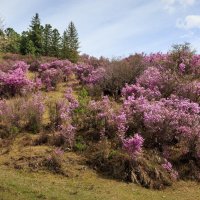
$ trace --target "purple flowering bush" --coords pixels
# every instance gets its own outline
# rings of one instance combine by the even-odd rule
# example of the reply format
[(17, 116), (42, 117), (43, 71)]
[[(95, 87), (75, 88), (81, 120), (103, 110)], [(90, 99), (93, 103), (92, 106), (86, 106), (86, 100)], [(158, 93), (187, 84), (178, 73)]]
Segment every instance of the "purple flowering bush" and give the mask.
[(45, 109), (44, 101), (44, 97), (40, 93), (36, 93), (38, 94), (35, 94), (22, 105), (24, 110), (25, 124), (26, 129), (34, 133), (36, 133), (40, 131), (43, 125), (43, 116)]
[[(8, 136), (11, 135), (18, 133), (23, 130), (31, 131), (31, 132), (35, 133), (40, 131), (43, 125), (42, 120), (44, 112), (44, 100), (41, 94), (35, 94), (30, 97), (29, 98), (25, 97), (16, 98), (10, 101), (2, 100), (0, 100), (0, 126), (2, 126), (2, 137)], [(0, 136), (1, 138), (1, 133)]]
[(96, 68), (92, 65), (82, 63), (78, 63), (76, 67), (75, 66), (75, 71), (78, 79), (79, 79), (82, 84), (91, 85), (98, 83), (102, 80), (105, 74), (105, 69), (101, 67), (96, 67)]
[(49, 63), (45, 63), (40, 65), (38, 70), (39, 72), (39, 76), (46, 90), (48, 91), (56, 89), (57, 84), (64, 81), (68, 79), (73, 72), (74, 68), (74, 64), (67, 60), (56, 60), (54, 61)]
[(144, 140), (142, 136), (138, 134), (133, 135), (135, 136), (129, 138), (123, 139), (123, 146), (124, 150), (126, 150), (128, 154), (129, 154), (132, 159), (136, 159), (142, 152), (142, 148)]
[(184, 98), (187, 98), (194, 102), (200, 103), (200, 81), (191, 81), (187, 83), (184, 83), (180, 84), (176, 91), (176, 93), (180, 96)]
[(171, 163), (165, 159), (164, 161), (165, 161), (162, 165), (162, 166), (170, 175), (174, 180), (177, 180), (178, 178), (178, 172), (175, 170), (173, 168)]
[[(4, 138), (25, 131), (29, 131), (33, 133), (44, 132), (49, 143), (64, 149), (81, 149), (92, 163), (103, 171), (107, 170), (116, 177), (125, 174), (126, 180), (131, 179), (148, 187), (156, 184), (151, 183), (156, 179), (163, 183), (166, 175), (172, 182), (179, 178), (187, 177), (195, 179), (200, 172), (200, 66), (200, 56), (196, 55), (185, 46), (176, 46), (173, 50), (165, 54), (159, 53), (147, 55), (143, 54), (138, 54), (119, 60), (98, 59), (84, 55), (80, 59), (80, 63), (74, 64), (67, 60), (51, 60), (47, 62), (39, 61), (34, 68), (34, 74), (30, 72), (29, 65), (22, 61), (11, 61), (8, 66), (1, 67), (0, 76), (0, 137)], [(59, 98), (61, 91), (51, 92), (49, 96), (48, 91), (56, 90), (57, 85), (65, 82), (66, 88), (63, 97)], [(45, 88), (46, 99), (41, 95)], [(28, 76), (35, 77), (29, 80)], [(40, 94), (36, 92), (42, 90)], [(191, 172), (190, 168), (195, 169)]]
[(0, 71), (0, 95), (6, 96), (14, 96), (17, 94), (23, 94), (28, 92), (32, 90), (34, 86), (34, 85), (33, 81), (29, 80), (26, 73), (28, 69), (28, 65), (26, 63), (22, 62), (17, 62), (17, 63), (13, 65), (12, 69), (7, 72)]
[(79, 104), (75, 97), (74, 97), (72, 88), (68, 88), (65, 93), (64, 96), (64, 98), (56, 102), (50, 102), (49, 105), (49, 112), (51, 124), (52, 128), (58, 132), (57, 134), (61, 139), (62, 140), (63, 139), (66, 144), (71, 148), (73, 147), (75, 136), (76, 131), (76, 127), (73, 124), (73, 115), (76, 108), (78, 108)]

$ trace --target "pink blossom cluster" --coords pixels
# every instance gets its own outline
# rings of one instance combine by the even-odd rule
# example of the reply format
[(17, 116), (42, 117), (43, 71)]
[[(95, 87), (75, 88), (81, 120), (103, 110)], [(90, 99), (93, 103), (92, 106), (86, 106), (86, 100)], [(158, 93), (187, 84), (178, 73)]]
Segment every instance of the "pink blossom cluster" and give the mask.
[(149, 99), (159, 99), (161, 96), (161, 94), (157, 87), (153, 87), (152, 89), (148, 88), (147, 89), (143, 87), (139, 84), (132, 84), (130, 85), (126, 84), (124, 88), (123, 87), (121, 94), (122, 92), (122, 96), (125, 96), (123, 97), (128, 98), (128, 96), (130, 96), (134, 95), (136, 98), (141, 96), (145, 97)]
[(146, 88), (154, 89), (155, 87), (157, 88), (161, 88), (163, 83), (163, 78), (161, 73), (159, 69), (155, 67), (148, 67), (138, 79), (137, 77), (137, 83)]
[(72, 125), (73, 119), (73, 113), (75, 109), (79, 106), (78, 102), (74, 97), (72, 88), (68, 88), (66, 91), (64, 97), (66, 98), (63, 100), (59, 100), (61, 101), (57, 102), (57, 119), (59, 120), (56, 124), (60, 135), (63, 137), (67, 144), (71, 147), (73, 146), (76, 130), (75, 126)]
[(180, 96), (184, 98), (187, 98), (191, 100), (192, 101), (200, 103), (200, 81), (193, 81), (191, 82), (185, 83), (178, 85), (180, 86), (176, 89), (176, 93)]
[(97, 101), (92, 100), (92, 101), (89, 102), (88, 109), (89, 109), (91, 114), (90, 118), (93, 125), (99, 132), (101, 137), (103, 137), (107, 134), (110, 134), (108, 133), (109, 128), (115, 125), (115, 115), (114, 111), (112, 107), (111, 101), (109, 100), (108, 96), (103, 96), (101, 100)]
[[(186, 99), (180, 99), (174, 96), (168, 99), (163, 99), (150, 101), (143, 97), (135, 98), (131, 96), (124, 101), (123, 107), (127, 117), (128, 125), (134, 122), (136, 128), (140, 129), (144, 129), (148, 137), (156, 139), (157, 138), (162, 143), (171, 141), (175, 137), (182, 138), (180, 137), (185, 137), (189, 138), (197, 134), (200, 129), (200, 117), (199, 115), (200, 111), (200, 107), (197, 103), (193, 103)], [(140, 123), (142, 125), (140, 128)]]
[(12, 67), (12, 71), (13, 70), (20, 68), (21, 68), (23, 72), (27, 72), (29, 68), (29, 65), (23, 61), (16, 61)]
[(163, 168), (170, 174), (172, 178), (176, 180), (178, 177), (179, 176), (177, 171), (173, 169), (172, 164), (168, 161), (165, 159), (165, 161), (162, 165)]
[(149, 55), (144, 56), (144, 60), (147, 65), (150, 66), (151, 66), (163, 63), (164, 62), (168, 61), (169, 57), (169, 54), (165, 54), (158, 52), (160, 53), (153, 53)]
[(115, 119), (117, 126), (117, 132), (119, 139), (120, 137), (122, 141), (125, 136), (126, 132), (128, 129), (127, 122), (127, 118), (126, 113), (122, 110), (115, 118)]
[(182, 50), (183, 51), (175, 52), (169, 52), (166, 54), (160, 53), (156, 53), (148, 55), (145, 55), (144, 58), (145, 65), (148, 67), (152, 67), (153, 66), (158, 68), (159, 69), (163, 69), (167, 70), (172, 69), (178, 71), (182, 73), (189, 73), (195, 75), (195, 76), (200, 74), (200, 55), (193, 54), (190, 52)]
[(13, 69), (8, 71), (7, 73), (5, 72), (0, 71), (0, 93), (5, 95), (6, 94), (14, 96), (14, 95), (24, 93), (33, 89), (34, 85), (33, 81), (29, 80), (26, 73), (28, 66), (23, 62), (17, 62), (13, 67)]
[(35, 94), (29, 98), (25, 97), (27, 98), (22, 97), (14, 100), (10, 102), (5, 100), (0, 100), (0, 121), (3, 125), (9, 129), (13, 127), (17, 128), (20, 130), (22, 128), (35, 132), (39, 131), (42, 126), (42, 120), (45, 109), (44, 103), (44, 99), (41, 94), (37, 93), (38, 94)]
[(47, 91), (54, 90), (59, 82), (61, 82), (67, 79), (72, 73), (74, 69), (74, 64), (67, 60), (58, 60), (48, 63), (41, 64), (38, 71), (39, 71), (39, 76)]
[(95, 68), (94, 66), (82, 63), (79, 63), (76, 67), (76, 72), (78, 79), (82, 82), (80, 83), (87, 84), (95, 84), (100, 82), (103, 78), (105, 74), (105, 69), (103, 67), (99, 67)]
[(138, 134), (136, 134), (132, 137), (130, 137), (122, 140), (124, 150), (126, 150), (128, 154), (129, 154), (132, 159), (136, 159), (142, 151), (142, 148), (144, 140), (142, 136)]

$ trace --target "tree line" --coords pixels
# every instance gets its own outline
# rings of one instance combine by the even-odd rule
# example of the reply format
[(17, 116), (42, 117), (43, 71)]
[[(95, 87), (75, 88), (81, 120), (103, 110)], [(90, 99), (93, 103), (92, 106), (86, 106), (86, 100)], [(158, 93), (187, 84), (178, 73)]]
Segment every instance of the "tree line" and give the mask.
[(36, 13), (32, 20), (28, 30), (24, 31), (20, 34), (16, 32), (13, 28), (6, 28), (4, 31), (3, 27), (0, 27), (0, 51), (3, 52), (19, 53), (25, 55), (30, 54), (28, 55), (45, 56), (51, 56), (60, 58), (64, 59), (68, 59), (73, 62), (77, 62), (79, 53), (78, 48), (79, 50), (79, 40), (77, 31), (75, 26), (73, 22), (71, 21), (66, 29), (61, 36), (58, 29), (52, 27), (51, 24), (46, 24), (42, 27), (40, 20), (39, 15), (40, 14)]

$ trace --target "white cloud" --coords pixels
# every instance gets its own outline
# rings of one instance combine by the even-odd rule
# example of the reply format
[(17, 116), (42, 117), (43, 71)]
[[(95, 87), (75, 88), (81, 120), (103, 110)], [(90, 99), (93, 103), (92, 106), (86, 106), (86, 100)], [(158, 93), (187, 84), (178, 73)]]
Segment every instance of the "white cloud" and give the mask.
[(191, 6), (195, 4), (196, 0), (179, 0), (179, 3), (184, 6)]
[(178, 19), (176, 25), (178, 28), (189, 29), (200, 28), (200, 15), (190, 15), (186, 16), (184, 20), (180, 19)]
[(169, 13), (173, 13), (176, 9), (181, 7), (184, 8), (185, 8), (189, 6), (193, 6), (196, 2), (196, 0), (161, 0), (164, 5), (164, 9), (168, 11)]

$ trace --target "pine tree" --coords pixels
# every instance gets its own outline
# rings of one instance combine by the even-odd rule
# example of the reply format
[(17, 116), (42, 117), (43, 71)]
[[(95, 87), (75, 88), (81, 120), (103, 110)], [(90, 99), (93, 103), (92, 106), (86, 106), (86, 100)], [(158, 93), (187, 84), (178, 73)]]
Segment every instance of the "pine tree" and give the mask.
[(50, 54), (50, 50), (52, 42), (52, 26), (50, 24), (46, 24), (43, 30), (43, 48), (44, 52), (43, 52), (45, 56), (49, 56)]
[(25, 31), (23, 31), (21, 37), (20, 46), (20, 50), (21, 54), (26, 55), (26, 54), (30, 54), (34, 55), (36, 50), (34, 46), (34, 44), (30, 38), (29, 36), (29, 32)]
[(65, 30), (62, 37), (62, 41), (61, 56), (63, 58), (68, 58), (69, 56), (69, 39), (67, 35), (67, 33)]
[(53, 29), (52, 34), (51, 42), (53, 43), (51, 43), (50, 54), (52, 56), (59, 57), (60, 55), (60, 48), (61, 46), (60, 41), (61, 37), (60, 39), (60, 34), (58, 30), (57, 29)]
[(73, 22), (70, 22), (66, 31), (66, 34), (63, 35), (64, 42), (63, 45), (64, 47), (64, 44), (68, 46), (65, 47), (66, 51), (65, 53), (63, 48), (63, 55), (67, 56), (65, 57), (67, 58), (71, 61), (75, 63), (78, 61), (79, 53), (78, 51), (79, 47), (78, 35), (77, 31)]
[(37, 12), (36, 14), (32, 19), (30, 27), (31, 28), (30, 31), (30, 38), (33, 43), (33, 44), (35, 48), (35, 53), (38, 55), (42, 54), (43, 51), (42, 46), (42, 27), (40, 23), (40, 20), (39, 15)]

